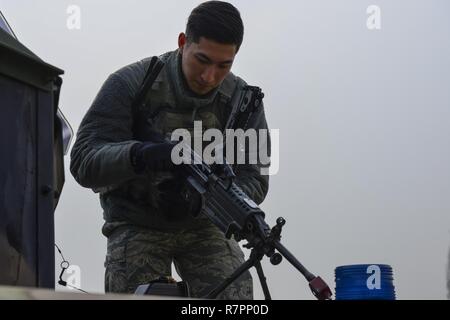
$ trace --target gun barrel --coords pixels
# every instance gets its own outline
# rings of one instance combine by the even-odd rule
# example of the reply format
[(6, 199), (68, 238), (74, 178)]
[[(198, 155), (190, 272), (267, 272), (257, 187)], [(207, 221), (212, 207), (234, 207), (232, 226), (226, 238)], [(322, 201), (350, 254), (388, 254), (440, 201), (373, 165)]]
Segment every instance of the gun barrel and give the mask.
[(308, 271), (295, 257), (292, 253), (290, 253), (288, 249), (282, 245), (279, 241), (274, 241), (274, 247), (292, 264), (296, 269), (300, 271), (309, 282), (313, 280), (316, 276)]

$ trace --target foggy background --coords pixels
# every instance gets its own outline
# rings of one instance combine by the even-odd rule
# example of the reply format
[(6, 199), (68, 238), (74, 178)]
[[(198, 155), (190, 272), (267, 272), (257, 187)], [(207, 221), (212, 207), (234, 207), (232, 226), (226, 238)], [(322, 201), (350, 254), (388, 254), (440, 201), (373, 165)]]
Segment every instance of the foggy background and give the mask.
[[(232, 70), (250, 84), (261, 86), (266, 95), (265, 106), (269, 128), (280, 129), (280, 170), (271, 180), (269, 193), (262, 207), (271, 226), (280, 215), (287, 219), (281, 241), (311, 272), (324, 278), (334, 291), (334, 269), (341, 265), (361, 263), (392, 265), (397, 299), (444, 299), (446, 295), (446, 270), (450, 236), (450, 43), (449, 1), (423, 0), (259, 1), (231, 1), (241, 12), (245, 26), (244, 42)], [(184, 30), (189, 12), (202, 1), (164, 1), (44, 0), (38, 1), (0, 0), (0, 7), (20, 41), (46, 61), (64, 70), (60, 107), (76, 131), (81, 120), (107, 76), (119, 68), (148, 56), (158, 55), (176, 48), (178, 34)], [(55, 216), (55, 237), (67, 260), (81, 268), (81, 287), (88, 292), (103, 292), (106, 240), (101, 233), (102, 213), (97, 194), (76, 184), (69, 172), (69, 158), (66, 156), (66, 183)], [(274, 267), (265, 259), (263, 264), (273, 299), (314, 299), (304, 278), (286, 260)], [(369, 30), (366, 25), (368, 5), (378, 5), (381, 10), (381, 30)], [(70, 4), (81, 8), (81, 29), (69, 30), (66, 25), (69, 15), (66, 11)], [(255, 298), (264, 298), (254, 271)], [(56, 277), (59, 273), (60, 256), (56, 255)]]

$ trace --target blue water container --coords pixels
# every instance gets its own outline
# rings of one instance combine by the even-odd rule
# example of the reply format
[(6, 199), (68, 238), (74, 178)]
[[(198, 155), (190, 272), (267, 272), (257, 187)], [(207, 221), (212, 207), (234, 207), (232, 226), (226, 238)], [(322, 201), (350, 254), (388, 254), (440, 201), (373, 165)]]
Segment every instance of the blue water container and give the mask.
[(336, 282), (335, 294), (336, 300), (395, 300), (396, 298), (393, 275), (393, 271), (390, 265), (383, 264), (360, 264), (356, 265), (350, 265), (340, 266), (335, 269), (335, 284)]

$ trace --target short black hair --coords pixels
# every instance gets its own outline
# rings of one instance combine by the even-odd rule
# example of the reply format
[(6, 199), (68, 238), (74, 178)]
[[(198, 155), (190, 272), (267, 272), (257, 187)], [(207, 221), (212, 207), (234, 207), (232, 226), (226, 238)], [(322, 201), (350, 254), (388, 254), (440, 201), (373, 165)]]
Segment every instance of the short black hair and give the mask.
[(194, 9), (189, 16), (186, 28), (186, 33), (187, 41), (198, 43), (201, 37), (224, 44), (236, 44), (238, 52), (243, 40), (244, 28), (240, 13), (232, 4), (221, 1), (208, 1), (201, 4)]

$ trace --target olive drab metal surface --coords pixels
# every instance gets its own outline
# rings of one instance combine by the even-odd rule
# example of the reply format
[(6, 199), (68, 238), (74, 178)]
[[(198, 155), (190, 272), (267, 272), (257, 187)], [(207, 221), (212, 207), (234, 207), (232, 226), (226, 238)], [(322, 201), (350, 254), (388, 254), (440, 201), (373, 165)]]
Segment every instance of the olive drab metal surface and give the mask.
[(34, 54), (16, 39), (5, 19), (1, 15), (0, 36), (0, 142), (1, 149), (0, 169), (0, 285), (12, 285), (54, 288), (54, 211), (64, 183), (64, 170), (63, 166), (64, 142), (62, 134), (63, 122), (57, 115), (57, 106), (62, 79), (58, 76), (64, 72), (46, 63)]

